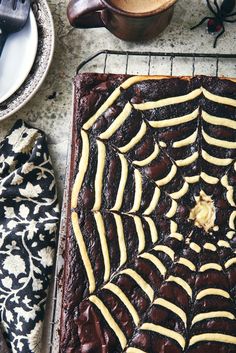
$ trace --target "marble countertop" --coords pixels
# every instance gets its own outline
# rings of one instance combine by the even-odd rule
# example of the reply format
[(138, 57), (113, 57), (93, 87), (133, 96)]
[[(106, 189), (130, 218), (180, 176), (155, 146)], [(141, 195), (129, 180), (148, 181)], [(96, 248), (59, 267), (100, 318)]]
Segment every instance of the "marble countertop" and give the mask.
[[(66, 17), (66, 0), (48, 0), (55, 22), (56, 44), (54, 58), (48, 75), (43, 85), (30, 102), (22, 109), (11, 117), (0, 123), (0, 139), (4, 138), (8, 131), (17, 119), (21, 118), (32, 125), (43, 130), (47, 134), (49, 146), (55, 169), (61, 198), (64, 186), (68, 141), (70, 133), (70, 123), (72, 116), (72, 80), (75, 74), (76, 68), (80, 62), (92, 54), (103, 49), (114, 49), (119, 50), (189, 52), (224, 53), (236, 53), (236, 24), (226, 24), (226, 31), (219, 41), (217, 48), (213, 50), (213, 37), (207, 33), (205, 24), (191, 32), (189, 28), (199, 22), (202, 17), (211, 15), (204, 0), (179, 0), (176, 5), (174, 15), (171, 23), (162, 34), (153, 40), (143, 43), (132, 43), (119, 40), (104, 28), (98, 29), (81, 30), (72, 28), (69, 24)], [(236, 76), (236, 63), (230, 63), (232, 75)], [(151, 71), (155, 73), (155, 66)]]

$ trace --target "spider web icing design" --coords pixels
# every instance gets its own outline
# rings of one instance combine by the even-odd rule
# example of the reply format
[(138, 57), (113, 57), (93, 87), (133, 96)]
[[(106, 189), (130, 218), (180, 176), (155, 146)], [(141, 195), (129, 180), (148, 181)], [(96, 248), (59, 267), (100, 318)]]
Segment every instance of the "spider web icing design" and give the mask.
[[(82, 352), (104, 352), (117, 352), (136, 353), (169, 352), (173, 353), (186, 352), (203, 352), (210, 348), (215, 352), (236, 352), (236, 327), (235, 286), (236, 266), (235, 243), (236, 209), (235, 189), (236, 177), (236, 141), (235, 137), (236, 123), (235, 117), (236, 99), (216, 94), (202, 84), (192, 88), (187, 93), (156, 100), (119, 99), (130, 88), (139, 93), (139, 84), (145, 81), (147, 85), (158, 78), (150, 77), (130, 77), (112, 92), (96, 112), (82, 126), (79, 137), (81, 149), (78, 171), (72, 192), (72, 225), (86, 273), (88, 292), (80, 306), (79, 333), (81, 340)], [(202, 226), (204, 220), (196, 225), (193, 215), (198, 201), (205, 200), (197, 213), (197, 217), (208, 217), (206, 203), (210, 204), (211, 222), (209, 227)], [(91, 337), (88, 327), (95, 327), (97, 340)], [(110, 118), (104, 119), (108, 110)]]

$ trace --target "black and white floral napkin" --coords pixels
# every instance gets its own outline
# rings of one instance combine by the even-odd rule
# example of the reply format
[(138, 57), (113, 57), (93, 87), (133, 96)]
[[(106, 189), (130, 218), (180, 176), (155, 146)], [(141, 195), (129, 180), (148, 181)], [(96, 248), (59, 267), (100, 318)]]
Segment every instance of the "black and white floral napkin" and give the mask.
[(0, 324), (12, 353), (43, 353), (40, 348), (41, 344), (42, 328), (46, 297), (53, 263), (56, 235), (59, 216), (59, 212), (54, 174), (44, 135), (41, 131), (31, 127), (22, 121), (17, 121), (11, 132), (0, 144)]

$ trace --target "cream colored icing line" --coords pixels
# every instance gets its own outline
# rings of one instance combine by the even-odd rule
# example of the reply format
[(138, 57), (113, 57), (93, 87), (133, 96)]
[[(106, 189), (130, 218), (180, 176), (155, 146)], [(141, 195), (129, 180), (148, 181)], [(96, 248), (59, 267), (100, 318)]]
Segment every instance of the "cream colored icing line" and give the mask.
[(172, 330), (166, 328), (162, 326), (153, 324), (151, 323), (144, 323), (140, 328), (140, 330), (145, 330), (154, 332), (172, 339), (176, 341), (181, 347), (184, 351), (185, 345), (185, 341), (184, 337), (180, 334)]
[(159, 143), (160, 147), (164, 148), (168, 146), (167, 145), (164, 141), (159, 141)]
[(181, 189), (178, 191), (170, 194), (171, 198), (175, 199), (176, 200), (180, 199), (182, 197), (188, 192), (189, 188), (189, 184), (186, 182), (185, 181)]
[(233, 187), (229, 187), (229, 188), (226, 194), (227, 199), (229, 203), (232, 207), (236, 207), (236, 205), (234, 199), (234, 189)]
[(234, 264), (236, 264), (236, 258), (232, 258), (230, 259), (227, 261), (226, 261), (225, 265), (224, 265), (226, 269), (227, 269), (233, 265)]
[(133, 213), (138, 211), (140, 207), (142, 199), (142, 177), (141, 173), (137, 170), (135, 168), (134, 172), (135, 188), (134, 201), (133, 206), (129, 212), (129, 213)]
[(144, 351), (143, 350), (131, 347), (127, 349), (126, 353), (148, 353)]
[(129, 216), (132, 217), (134, 221), (136, 230), (138, 237), (139, 243), (138, 248), (138, 252), (139, 254), (144, 250), (145, 246), (145, 236), (141, 220), (139, 216), (135, 216), (131, 215)]
[(236, 129), (236, 122), (233, 120), (225, 118), (217, 117), (218, 116), (213, 116), (204, 111), (202, 111), (202, 116), (203, 120), (213, 125), (222, 126), (224, 126), (232, 129)]
[(217, 244), (220, 248), (221, 247), (231, 248), (230, 244), (229, 243), (229, 242), (223, 240), (219, 240)]
[(123, 349), (124, 349), (127, 343), (127, 340), (122, 330), (118, 325), (105, 305), (97, 296), (93, 295), (89, 297), (89, 301), (93, 303), (98, 308), (108, 325), (112, 329), (114, 333), (117, 337), (119, 341), (122, 348)]
[(174, 238), (178, 240), (179, 241), (183, 241), (184, 238), (182, 234), (178, 233), (171, 233), (170, 236), (172, 238)]
[(92, 126), (99, 117), (111, 106), (120, 95), (121, 93), (121, 88), (126, 89), (133, 85), (134, 84), (143, 80), (143, 77), (141, 76), (135, 76), (128, 79), (124, 82), (112, 92), (112, 93), (108, 98), (101, 106), (97, 111), (83, 126), (84, 129), (87, 130), (92, 127)]
[(186, 138), (175, 142), (173, 144), (173, 148), (179, 148), (190, 145), (196, 142), (197, 137), (198, 135), (198, 131), (196, 130), (195, 132)]
[(149, 124), (154, 128), (158, 128), (169, 127), (178, 125), (195, 120), (198, 116), (199, 112), (199, 108), (196, 109), (196, 110), (191, 113), (184, 116), (179, 117), (175, 118), (162, 120), (154, 121), (148, 121)]
[(98, 118), (109, 108), (120, 95), (121, 91), (120, 92), (120, 87), (117, 87), (113, 92), (108, 98), (101, 106), (97, 111), (83, 126), (84, 129), (86, 130), (90, 129)]
[(120, 94), (120, 87), (119, 87), (114, 90), (114, 91), (105, 102), (87, 122), (83, 125), (83, 129), (85, 130), (89, 130), (100, 116), (111, 106), (118, 97)]
[(202, 334), (193, 336), (190, 340), (189, 342), (189, 346), (191, 346), (199, 342), (207, 341), (220, 342), (227, 344), (236, 344), (236, 337), (234, 336), (216, 333), (205, 333), (207, 334)]
[(149, 253), (143, 253), (145, 254), (141, 254), (139, 257), (143, 258), (153, 263), (158, 270), (161, 274), (164, 277), (167, 271), (167, 270), (163, 263), (155, 256)]
[(218, 158), (214, 157), (209, 154), (204, 150), (202, 148), (202, 155), (203, 159), (210, 163), (214, 165), (221, 166), (228, 166), (233, 160), (234, 159), (226, 158)]
[(177, 223), (172, 220), (170, 222), (170, 232), (173, 233), (177, 233), (178, 227)]
[(173, 262), (174, 260), (175, 254), (173, 250), (169, 247), (164, 245), (158, 245), (154, 247), (154, 250), (157, 251), (163, 252), (168, 255), (171, 259)]
[(221, 271), (223, 270), (221, 266), (219, 264), (215, 263), (207, 263), (209, 264), (202, 265), (199, 270), (199, 272), (204, 272), (208, 270), (214, 270)]
[(229, 98), (217, 95), (214, 94), (208, 91), (204, 88), (202, 86), (202, 91), (205, 97), (208, 99), (217, 103), (223, 104), (231, 106), (236, 107), (236, 100), (234, 99)]
[(232, 149), (236, 149), (236, 142), (234, 142), (223, 140), (217, 139), (210, 136), (203, 130), (202, 131), (202, 135), (205, 140), (208, 144), (213, 145), (219, 147)]
[(106, 140), (110, 138), (119, 128), (125, 121), (130, 115), (132, 110), (132, 105), (129, 103), (127, 103), (124, 108), (123, 110), (117, 117), (105, 132), (101, 133), (99, 136), (102, 140)]
[(131, 269), (126, 269), (115, 275), (127, 275), (133, 279), (138, 285), (147, 295), (149, 298), (151, 302), (153, 302), (154, 296), (154, 292), (151, 286), (135, 271)]
[(138, 104), (134, 104), (134, 108), (141, 111), (154, 109), (170, 105), (182, 103), (193, 100), (194, 99), (199, 96), (202, 92), (202, 88), (198, 88), (185, 95), (172, 97), (158, 100), (158, 101), (147, 102)]
[(157, 186), (159, 187), (163, 186), (167, 184), (173, 179), (177, 172), (177, 167), (174, 165), (172, 165), (171, 169), (168, 175), (165, 177), (161, 179), (156, 181)]
[(233, 231), (229, 231), (228, 233), (227, 231), (226, 237), (231, 240), (234, 236), (235, 234), (235, 232)]
[(166, 308), (171, 311), (179, 317), (183, 322), (185, 327), (187, 326), (187, 318), (186, 314), (181, 308), (167, 300), (160, 298), (159, 298), (155, 300), (153, 304), (162, 306), (162, 307)]
[(157, 242), (158, 238), (158, 234), (156, 226), (154, 222), (150, 217), (144, 216), (145, 221), (148, 223), (150, 231), (152, 242), (153, 244)]
[(178, 205), (176, 201), (174, 200), (172, 200), (172, 202), (170, 210), (166, 213), (166, 217), (169, 218), (173, 217), (175, 215)]
[(171, 169), (168, 175), (162, 179), (156, 181), (157, 186), (159, 187), (163, 186), (167, 184), (173, 179), (177, 172), (177, 167), (174, 165), (172, 165)]
[(169, 276), (169, 278), (165, 281), (169, 282), (173, 282), (177, 284), (182, 287), (191, 298), (192, 298), (192, 290), (188, 283), (186, 281), (179, 277), (173, 276)]
[(198, 152), (194, 152), (191, 156), (181, 160), (177, 160), (176, 163), (178, 167), (182, 167), (187, 166), (191, 164), (197, 160), (199, 156), (199, 153)]
[(230, 228), (235, 230), (235, 224), (234, 223), (236, 215), (236, 211), (233, 211), (230, 216), (229, 221), (229, 226)]
[(106, 282), (109, 280), (110, 276), (110, 259), (107, 241), (105, 228), (104, 223), (102, 216), (100, 212), (94, 212), (94, 216), (96, 223), (101, 245), (102, 252), (104, 263), (104, 270), (105, 268), (104, 275), (104, 282)]
[(72, 219), (72, 224), (74, 232), (79, 248), (81, 256), (84, 266), (88, 279), (89, 287), (89, 293), (95, 292), (94, 291), (96, 286), (95, 281), (95, 279), (91, 263), (88, 255), (87, 250), (81, 230), (79, 224), (79, 218), (77, 213), (76, 212), (72, 212), (71, 221)]
[(118, 150), (122, 153), (126, 153), (132, 149), (136, 144), (140, 142), (140, 141), (146, 133), (147, 127), (145, 122), (142, 122), (140, 129), (137, 134), (133, 137), (129, 143), (122, 147), (119, 147)]
[(82, 147), (82, 151), (78, 169), (78, 173), (76, 177), (72, 191), (71, 200), (71, 207), (76, 209), (78, 201), (78, 197), (84, 178), (85, 174), (87, 170), (89, 159), (89, 141), (87, 133), (82, 130), (81, 129)]
[(216, 246), (214, 244), (210, 243), (205, 243), (203, 246), (206, 250), (213, 251), (213, 252), (217, 250)]
[(97, 146), (98, 150), (97, 159), (97, 169), (95, 179), (95, 202), (92, 211), (96, 211), (100, 210), (101, 207), (102, 197), (103, 177), (106, 160), (106, 150), (105, 146), (101, 141), (97, 140)]
[(201, 251), (201, 247), (197, 244), (193, 242), (191, 242), (189, 246), (190, 246), (191, 249), (197, 253), (200, 253)]
[(149, 206), (148, 207), (144, 212), (143, 214), (147, 216), (151, 214), (155, 209), (158, 203), (160, 196), (160, 189), (157, 187), (155, 187), (155, 190), (151, 201)]
[(228, 201), (231, 206), (235, 207), (236, 205), (234, 201), (234, 189), (230, 184), (229, 186), (228, 177), (229, 176), (225, 175), (221, 178), (221, 184), (227, 189), (226, 196)]
[(209, 319), (216, 318), (227, 318), (231, 320), (235, 320), (235, 316), (231, 313), (226, 311), (214, 311), (210, 312), (199, 314), (194, 317), (192, 321), (192, 325), (193, 325), (198, 322)]
[(134, 160), (132, 163), (137, 166), (142, 167), (147, 165), (151, 163), (158, 155), (160, 151), (160, 150), (157, 144), (155, 144), (154, 150), (149, 157), (145, 158), (145, 159), (140, 161)]
[[(155, 102), (150, 102), (138, 104), (135, 104), (134, 107), (139, 110), (145, 110), (157, 108), (173, 104), (176, 104), (192, 100), (199, 96), (202, 92), (206, 98), (215, 102), (232, 106), (236, 106), (235, 100), (228, 98), (215, 95), (209, 92), (205, 89), (201, 87), (185, 95), (163, 99)], [(130, 87), (136, 83), (145, 80), (154, 80), (155, 76), (135, 76), (128, 79), (115, 89), (105, 102), (101, 106), (97, 111), (83, 126), (84, 130), (90, 129), (97, 119), (110, 107), (121, 94), (121, 88), (126, 89)]]
[(157, 76), (152, 75), (144, 76), (138, 75), (140, 76), (133, 76), (124, 81), (120, 86), (121, 88), (126, 89), (139, 82), (144, 81), (150, 81), (160, 78)]
[(122, 154), (118, 154), (121, 162), (121, 174), (119, 186), (118, 188), (117, 195), (114, 207), (110, 210), (113, 211), (119, 211), (122, 205), (124, 192), (128, 176), (128, 163), (124, 156)]
[(197, 176), (189, 176), (189, 177), (187, 176), (183, 179), (185, 179), (187, 183), (192, 184), (199, 182), (200, 178), (200, 175), (195, 175)]
[(224, 290), (215, 288), (209, 288), (207, 289), (202, 290), (197, 294), (196, 299), (197, 300), (199, 300), (207, 296), (211, 296), (212, 295), (217, 296), (221, 296), (226, 298), (230, 298), (230, 297), (229, 293)]
[(151, 76), (134, 76), (129, 78), (125, 81), (118, 87), (117, 87), (97, 111), (83, 126), (84, 129), (87, 130), (92, 127), (92, 126), (99, 117), (113, 104), (120, 95), (121, 93), (121, 89), (126, 89), (130, 87), (136, 83), (140, 82), (144, 80), (153, 80), (158, 78), (159, 77)]
[(126, 263), (127, 259), (127, 251), (125, 242), (124, 231), (122, 220), (120, 215), (114, 213), (113, 215), (116, 223), (118, 239), (120, 254), (120, 266), (124, 265)]
[(178, 263), (184, 265), (186, 267), (187, 267), (192, 271), (196, 271), (196, 266), (189, 260), (185, 258), (179, 258)]
[(124, 304), (131, 315), (136, 326), (139, 324), (140, 320), (139, 316), (136, 310), (131, 302), (124, 292), (116, 285), (112, 283), (108, 283), (102, 288), (107, 289), (116, 295), (123, 303)]
[(206, 183), (214, 185), (218, 183), (219, 181), (219, 179), (215, 177), (211, 176), (204, 172), (201, 172), (200, 176)]

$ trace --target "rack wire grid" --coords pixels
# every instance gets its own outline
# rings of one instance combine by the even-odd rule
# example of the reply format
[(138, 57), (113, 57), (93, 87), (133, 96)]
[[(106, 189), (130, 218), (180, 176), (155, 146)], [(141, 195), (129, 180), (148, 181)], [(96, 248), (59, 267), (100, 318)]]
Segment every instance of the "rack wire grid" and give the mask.
[[(219, 54), (197, 53), (178, 53), (123, 51), (104, 50), (94, 54), (87, 59), (80, 63), (77, 69), (77, 73), (89, 72), (110, 73), (136, 75), (153, 75), (186, 76), (205, 75), (223, 77), (236, 77), (236, 54)], [(47, 316), (50, 319), (45, 322), (44, 334), (43, 353), (59, 353), (59, 335), (61, 307), (61, 288), (59, 284), (63, 267), (63, 255), (65, 239), (65, 231), (66, 215), (68, 187), (66, 187), (62, 209), (61, 225), (57, 251), (55, 271), (53, 278), (53, 284), (50, 292), (47, 310)], [(65, 180), (68, 180), (70, 155), (70, 147), (68, 152), (67, 175)]]
[(104, 50), (99, 52), (98, 52), (82, 62), (77, 69), (77, 73), (86, 72), (95, 72), (112, 73), (136, 75), (134, 74), (151, 75), (190, 76), (200, 75), (204, 75), (224, 77), (235, 77), (236, 73), (236, 54), (226, 54), (194, 53), (146, 52)]

